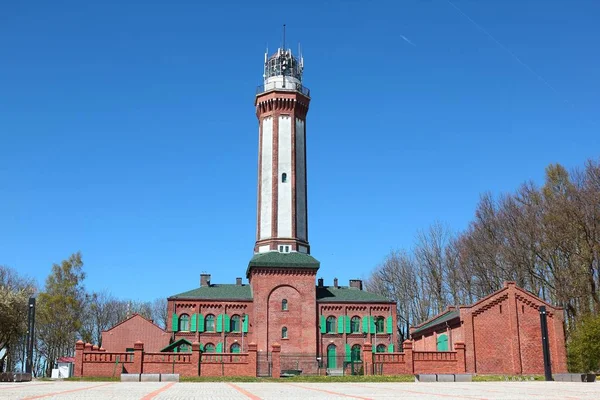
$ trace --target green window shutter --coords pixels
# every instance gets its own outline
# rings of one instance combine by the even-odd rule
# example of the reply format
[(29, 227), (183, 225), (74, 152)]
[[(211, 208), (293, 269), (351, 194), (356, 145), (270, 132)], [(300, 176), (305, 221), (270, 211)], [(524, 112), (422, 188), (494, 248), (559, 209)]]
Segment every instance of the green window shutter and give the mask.
[(230, 316), (226, 314), (224, 314), (223, 317), (224, 331), (226, 332), (230, 332)]
[(373, 345), (372, 348), (372, 353), (376, 353), (377, 352), (376, 347), (376, 345)]
[(215, 352), (218, 353), (222, 353), (223, 351), (223, 347), (222, 343), (218, 342), (220, 343), (217, 343)]
[(248, 323), (249, 317), (246, 315), (243, 321), (243, 333), (247, 333), (248, 331)]
[(178, 330), (178, 317), (176, 313), (173, 313), (172, 318), (172, 330), (173, 332), (177, 332)]
[(388, 334), (392, 334), (393, 332), (393, 321), (391, 316), (388, 316), (387, 319), (387, 323), (386, 321), (387, 327), (387, 332)]
[(392, 343), (390, 343), (388, 347), (388, 351), (389, 353), (393, 353), (394, 351), (394, 344)]
[(200, 343), (200, 351), (202, 351), (203, 353), (204, 349), (204, 344)]
[(195, 332), (197, 328), (197, 323), (196, 325), (197, 320), (197, 316), (196, 314), (192, 314), (191, 319), (191, 325), (190, 330), (191, 332)]
[(348, 362), (352, 361), (351, 356), (351, 348), (349, 344), (345, 344), (345, 361)]
[(376, 333), (376, 331), (375, 318), (372, 316), (369, 317), (370, 321), (370, 332), (372, 333)]
[(363, 328), (363, 333), (369, 333), (369, 317), (367, 316), (363, 316), (362, 326)]
[(345, 327), (346, 333), (351, 333), (351, 318), (350, 316), (346, 316), (345, 319), (346, 322)]
[(320, 322), (321, 332), (322, 334), (326, 333), (326, 321), (325, 316), (321, 315), (320, 318)]
[(202, 314), (198, 314), (197, 331), (200, 332), (204, 332), (205, 328), (205, 324), (204, 317)]
[(223, 330), (223, 315), (221, 314), (220, 313), (217, 317), (216, 331), (218, 332), (222, 332)]
[(344, 316), (340, 316), (338, 319), (338, 333), (343, 333), (344, 331)]

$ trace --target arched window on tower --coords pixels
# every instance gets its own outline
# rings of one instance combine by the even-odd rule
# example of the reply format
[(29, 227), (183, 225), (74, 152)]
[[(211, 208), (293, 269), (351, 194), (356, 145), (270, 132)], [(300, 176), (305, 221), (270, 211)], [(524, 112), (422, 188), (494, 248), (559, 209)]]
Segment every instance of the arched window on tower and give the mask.
[(188, 331), (190, 330), (189, 319), (189, 315), (187, 314), (182, 314), (179, 318), (179, 330), (182, 331)]
[(359, 333), (360, 331), (360, 318), (359, 316), (355, 316), (351, 318), (350, 333)]
[(287, 181), (287, 175), (286, 173), (282, 173), (282, 178), (281, 176), (282, 182), (282, 183), (286, 183)]
[(288, 331), (287, 327), (283, 327), (282, 329), (282, 333), (281, 335), (282, 339), (287, 339), (288, 335)]
[(386, 346), (382, 344), (378, 344), (380, 345), (377, 345), (376, 350), (377, 353), (384, 353), (386, 349)]
[(287, 299), (283, 299), (282, 302), (282, 311), (287, 311), (288, 309), (288, 303)]
[(383, 316), (379, 316), (375, 318), (375, 321), (376, 333), (383, 333), (384, 331), (384, 318)]

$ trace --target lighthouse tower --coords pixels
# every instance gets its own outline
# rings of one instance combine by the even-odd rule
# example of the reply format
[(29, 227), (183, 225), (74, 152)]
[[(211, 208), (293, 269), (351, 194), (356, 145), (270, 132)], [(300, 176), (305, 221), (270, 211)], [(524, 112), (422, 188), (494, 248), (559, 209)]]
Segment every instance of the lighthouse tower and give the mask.
[(258, 198), (257, 235), (254, 252), (261, 253), (272, 251), (309, 253), (307, 211), (306, 142), (306, 120), (310, 99), (310, 91), (302, 85), (303, 57), (295, 57), (289, 49), (280, 48), (270, 56), (265, 52), (264, 84), (259, 86), (255, 100), (256, 112), (259, 123)]

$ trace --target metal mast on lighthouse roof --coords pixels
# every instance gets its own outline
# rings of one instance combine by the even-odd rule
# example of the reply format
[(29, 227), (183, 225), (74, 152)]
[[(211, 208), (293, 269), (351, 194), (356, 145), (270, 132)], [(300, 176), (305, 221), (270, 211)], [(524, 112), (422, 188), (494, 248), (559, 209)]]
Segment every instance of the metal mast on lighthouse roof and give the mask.
[(268, 49), (265, 55), (264, 73), (263, 75), (264, 81), (263, 85), (259, 86), (256, 93), (259, 94), (273, 90), (297, 91), (306, 96), (310, 95), (309, 89), (302, 85), (302, 77), (304, 65), (303, 58), (294, 56), (291, 49), (285, 49), (285, 24), (284, 26), (283, 41), (282, 46), (273, 54), (269, 56)]

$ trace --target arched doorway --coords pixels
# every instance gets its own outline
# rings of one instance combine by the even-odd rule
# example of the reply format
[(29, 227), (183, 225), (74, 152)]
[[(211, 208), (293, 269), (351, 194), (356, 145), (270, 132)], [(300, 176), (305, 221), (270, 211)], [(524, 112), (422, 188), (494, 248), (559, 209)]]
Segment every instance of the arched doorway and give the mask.
[(327, 368), (331, 369), (336, 368), (337, 368), (336, 351), (336, 347), (334, 344), (330, 344), (327, 348)]
[(442, 334), (437, 337), (437, 341), (436, 345), (437, 351), (448, 351), (448, 338), (447, 334)]

